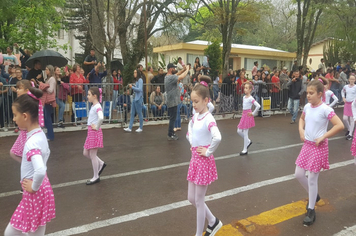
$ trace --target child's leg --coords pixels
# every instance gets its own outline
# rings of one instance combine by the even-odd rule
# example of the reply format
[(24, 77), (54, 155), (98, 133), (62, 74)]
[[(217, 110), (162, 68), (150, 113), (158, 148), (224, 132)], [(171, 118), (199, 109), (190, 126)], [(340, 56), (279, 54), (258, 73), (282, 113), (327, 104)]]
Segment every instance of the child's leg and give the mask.
[(90, 159), (89, 152), (89, 150), (84, 148), (83, 153), (84, 156)]
[(353, 121), (353, 117), (349, 116), (348, 118), (349, 120), (350, 128), (349, 133), (350, 131), (349, 135), (352, 136), (353, 136), (353, 132), (355, 124), (354, 119)]
[(92, 163), (94, 175), (92, 179), (90, 180), (93, 181), (94, 181), (99, 178), (98, 171), (99, 173), (99, 163), (98, 159), (97, 154), (98, 149), (90, 149), (89, 151), (89, 155)]
[(244, 147), (243, 152), (247, 152), (247, 146), (249, 145), (250, 141), (249, 136), (248, 138), (248, 133), (249, 129), (242, 130), (244, 131)]
[(348, 116), (343, 115), (343, 119), (345, 126), (348, 131), (350, 131), (350, 126)]
[(238, 134), (243, 138), (244, 138), (244, 134), (243, 130), (238, 128), (237, 131)]
[(208, 186), (198, 185), (195, 184), (189, 181), (188, 184), (188, 199), (190, 203), (196, 207), (197, 211), (197, 227), (196, 236), (201, 236), (204, 230), (205, 218), (208, 220), (208, 224), (212, 226), (215, 222), (216, 218), (215, 217), (205, 203), (205, 196), (207, 189)]
[(305, 188), (305, 189), (309, 194), (309, 190), (308, 179), (305, 175), (306, 171), (298, 166), (296, 166), (295, 173), (295, 178), (299, 181), (303, 188)]
[(316, 202), (318, 191), (318, 179), (319, 173), (310, 172), (308, 176), (309, 195), (309, 203), (308, 208), (310, 209), (314, 209)]
[(4, 236), (24, 236), (28, 234), (23, 234), (22, 231), (18, 230), (11, 226), (11, 224), (9, 223), (6, 228), (4, 234)]
[(30, 232), (29, 231), (28, 236), (43, 236), (45, 235), (46, 225), (42, 226), (39, 226), (37, 230), (35, 231), (37, 232)]

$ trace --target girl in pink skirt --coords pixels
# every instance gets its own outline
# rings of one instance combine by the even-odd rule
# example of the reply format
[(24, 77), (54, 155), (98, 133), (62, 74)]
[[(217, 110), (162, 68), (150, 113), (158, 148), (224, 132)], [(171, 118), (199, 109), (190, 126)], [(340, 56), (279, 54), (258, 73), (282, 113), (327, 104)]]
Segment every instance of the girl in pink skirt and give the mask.
[(347, 131), (345, 135), (346, 137), (347, 135), (346, 140), (352, 140), (352, 136), (354, 128), (354, 123), (352, 111), (351, 104), (356, 98), (356, 93), (355, 78), (354, 74), (349, 77), (349, 84), (344, 86), (344, 87), (341, 93), (344, 103), (344, 109), (343, 120), (346, 127), (348, 131)]
[(222, 226), (222, 222), (213, 215), (205, 203), (205, 195), (209, 184), (210, 184), (218, 178), (217, 171), (213, 154), (217, 148), (221, 140), (221, 135), (217, 126), (214, 118), (208, 110), (209, 94), (207, 83), (195, 85), (191, 94), (191, 99), (193, 103), (193, 107), (196, 113), (192, 118), (188, 126), (188, 132), (187, 137), (191, 146), (192, 155), (188, 171), (187, 179), (188, 181), (188, 199), (196, 208), (197, 221), (196, 236), (202, 236), (206, 218), (208, 221), (208, 225), (206, 231), (205, 236), (213, 236)]
[[(25, 130), (20, 129), (20, 133), (17, 138), (10, 151), (10, 155), (12, 158), (20, 163), (21, 164), (23, 151), (26, 140), (26, 135), (27, 131)], [(31, 82), (28, 80), (19, 80), (16, 85), (17, 95), (18, 97), (24, 94), (28, 94), (27, 93), (32, 86), (31, 87)]]
[[(322, 101), (326, 79), (321, 78), (309, 82), (307, 89), (307, 98), (309, 103), (305, 105), (303, 112), (299, 121), (299, 129), (300, 137), (304, 144), (298, 157), (295, 164), (296, 164), (295, 176), (302, 186), (308, 192), (309, 200), (307, 207), (307, 213), (303, 221), (304, 226), (308, 226), (313, 224), (316, 216), (314, 209), (316, 202), (320, 200), (320, 196), (318, 194), (318, 178), (319, 174), (322, 169), (329, 169), (328, 152), (328, 138), (333, 136), (344, 128), (341, 120), (335, 114), (333, 109)], [(327, 130), (329, 119), (334, 126), (328, 132)], [(306, 171), (310, 171), (308, 177), (305, 176)]]
[(92, 103), (92, 106), (90, 110), (87, 124), (88, 126), (88, 130), (87, 137), (85, 141), (83, 155), (91, 160), (93, 168), (94, 175), (92, 179), (88, 180), (85, 184), (90, 185), (100, 182), (100, 177), (99, 177), (106, 166), (106, 164), (97, 156), (98, 148), (103, 148), (103, 136), (102, 131), (100, 127), (103, 120), (103, 114), (101, 106), (98, 100), (101, 96), (99, 88), (95, 87), (91, 87), (89, 90), (87, 95), (88, 101)]
[(47, 167), (46, 165), (50, 154), (47, 139), (39, 124), (39, 120), (43, 120), (43, 112), (41, 108), (41, 101), (42, 91), (31, 87), (27, 93), (18, 97), (14, 102), (12, 106), (14, 117), (13, 119), (22, 130), (26, 130), (26, 138), (21, 161), (21, 182), (23, 190), (22, 200), (13, 214), (4, 234), (6, 236), (13, 236), (28, 235), (40, 236), (45, 235), (46, 224), (55, 218), (55, 204), (53, 191), (46, 173)]
[[(251, 95), (251, 93), (253, 89), (253, 87), (251, 83), (247, 82), (244, 86), (244, 92), (245, 96), (243, 98), (243, 113), (239, 123), (237, 127), (237, 132), (244, 140), (244, 147), (240, 155), (244, 155), (248, 154), (248, 148), (251, 146), (252, 142), (249, 138), (248, 136), (248, 132), (250, 128), (255, 126), (254, 116), (256, 115), (260, 107), (260, 105)], [(255, 110), (252, 112), (251, 110), (253, 104), (255, 106)]]

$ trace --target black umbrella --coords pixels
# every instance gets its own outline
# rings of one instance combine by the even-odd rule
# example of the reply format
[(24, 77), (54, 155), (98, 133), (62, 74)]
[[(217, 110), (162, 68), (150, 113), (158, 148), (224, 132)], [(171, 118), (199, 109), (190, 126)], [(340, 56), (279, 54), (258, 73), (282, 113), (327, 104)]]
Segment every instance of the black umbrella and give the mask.
[(68, 62), (68, 60), (59, 53), (55, 51), (51, 50), (42, 50), (33, 54), (26, 62), (26, 66), (30, 68), (33, 68), (34, 66), (34, 62), (38, 60), (39, 62), (40, 60), (41, 64), (42, 70), (44, 70), (48, 64), (49, 65), (61, 67), (66, 66)]

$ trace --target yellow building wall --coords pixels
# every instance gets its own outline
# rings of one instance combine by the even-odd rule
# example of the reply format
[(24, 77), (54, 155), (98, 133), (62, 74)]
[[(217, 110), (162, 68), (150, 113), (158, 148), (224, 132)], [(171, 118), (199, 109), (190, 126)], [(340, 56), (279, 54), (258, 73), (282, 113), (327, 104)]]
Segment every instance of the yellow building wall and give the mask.
[(327, 41), (325, 42), (312, 47), (309, 52), (307, 63), (307, 66), (315, 70), (317, 70), (320, 63), (321, 58), (323, 58), (323, 48)]

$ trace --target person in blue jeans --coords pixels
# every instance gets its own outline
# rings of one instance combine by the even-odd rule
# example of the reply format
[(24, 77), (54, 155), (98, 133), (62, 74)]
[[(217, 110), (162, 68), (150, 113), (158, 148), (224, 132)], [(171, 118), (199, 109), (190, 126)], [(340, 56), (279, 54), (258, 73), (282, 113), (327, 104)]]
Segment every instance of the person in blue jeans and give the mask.
[(143, 118), (142, 114), (143, 98), (143, 79), (138, 77), (137, 70), (134, 70), (134, 78), (136, 81), (135, 85), (129, 84), (129, 86), (134, 92), (134, 98), (131, 107), (131, 111), (130, 122), (129, 127), (125, 128), (124, 131), (129, 132), (131, 132), (135, 116), (135, 113), (138, 114), (140, 123), (140, 127), (135, 131), (138, 132), (142, 132), (143, 130)]
[(303, 91), (302, 90), (302, 79), (300, 76), (300, 72), (298, 71), (294, 71), (292, 77), (292, 78), (287, 84), (287, 85), (289, 88), (289, 92), (288, 109), (290, 112), (292, 116), (292, 119), (291, 124), (294, 124), (296, 120), (298, 113), (299, 107), (300, 97)]

